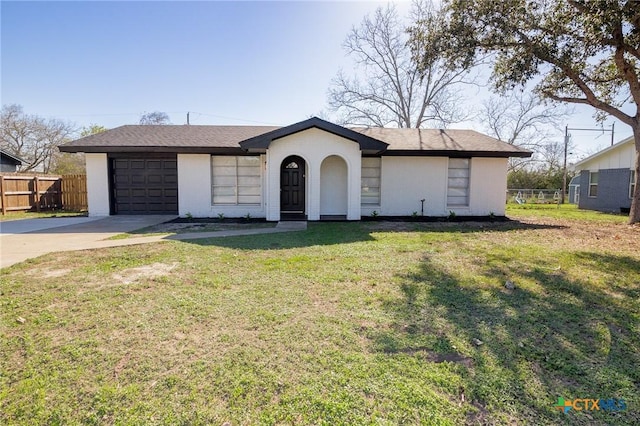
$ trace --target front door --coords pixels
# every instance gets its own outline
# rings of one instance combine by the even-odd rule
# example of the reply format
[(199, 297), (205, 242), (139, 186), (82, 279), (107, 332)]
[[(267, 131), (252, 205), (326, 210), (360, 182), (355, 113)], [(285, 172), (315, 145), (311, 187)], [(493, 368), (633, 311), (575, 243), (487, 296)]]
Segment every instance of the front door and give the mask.
[(290, 156), (285, 159), (281, 166), (281, 176), (280, 180), (281, 188), (281, 212), (286, 213), (296, 213), (305, 214), (305, 162), (301, 157), (295, 156)]

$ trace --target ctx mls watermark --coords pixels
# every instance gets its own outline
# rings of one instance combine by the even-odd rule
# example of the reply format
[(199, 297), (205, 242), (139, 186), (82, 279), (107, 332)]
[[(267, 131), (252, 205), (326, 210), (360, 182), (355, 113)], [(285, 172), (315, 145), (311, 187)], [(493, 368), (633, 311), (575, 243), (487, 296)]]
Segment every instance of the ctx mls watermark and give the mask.
[(627, 406), (624, 399), (609, 398), (605, 399), (581, 398), (570, 400), (559, 396), (557, 403), (553, 407), (568, 414), (571, 410), (580, 411), (598, 411), (617, 412), (626, 410)]

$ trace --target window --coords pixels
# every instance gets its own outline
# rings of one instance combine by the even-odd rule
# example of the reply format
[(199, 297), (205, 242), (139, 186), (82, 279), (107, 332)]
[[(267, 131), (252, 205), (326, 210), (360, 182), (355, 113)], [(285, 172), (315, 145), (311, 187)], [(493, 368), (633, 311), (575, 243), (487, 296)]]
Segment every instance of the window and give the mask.
[(598, 193), (598, 188), (599, 172), (590, 172), (589, 175), (589, 191), (588, 193), (589, 197), (597, 197)]
[(361, 181), (361, 205), (380, 205), (380, 193), (381, 171), (381, 158), (362, 158)]
[(455, 207), (458, 206), (469, 206), (469, 193), (470, 171), (470, 159), (466, 158), (450, 158), (448, 168), (447, 206)]
[(212, 198), (213, 204), (260, 204), (262, 191), (261, 184), (261, 164), (260, 157), (256, 156), (212, 156), (211, 164), (212, 166)]
[(633, 195), (635, 191), (636, 182), (635, 170), (631, 170), (630, 175), (629, 194), (629, 198), (633, 198)]

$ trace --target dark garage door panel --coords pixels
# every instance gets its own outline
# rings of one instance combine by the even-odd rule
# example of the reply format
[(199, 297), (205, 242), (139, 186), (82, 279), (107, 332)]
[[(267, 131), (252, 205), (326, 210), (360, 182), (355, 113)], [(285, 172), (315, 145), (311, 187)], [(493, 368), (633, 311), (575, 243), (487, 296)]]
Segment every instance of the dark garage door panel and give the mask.
[(173, 158), (136, 159), (130, 158), (121, 158), (113, 159), (114, 209), (116, 214), (178, 214), (177, 160), (174, 156)]

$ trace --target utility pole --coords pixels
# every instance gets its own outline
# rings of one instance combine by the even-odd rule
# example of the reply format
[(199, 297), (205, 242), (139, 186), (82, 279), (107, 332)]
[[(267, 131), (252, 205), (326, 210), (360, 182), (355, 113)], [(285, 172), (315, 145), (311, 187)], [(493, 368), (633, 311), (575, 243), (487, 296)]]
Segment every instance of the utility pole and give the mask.
[(568, 145), (570, 134), (569, 136), (568, 129), (569, 131), (568, 125), (565, 126), (564, 145), (564, 149), (563, 172), (563, 185), (562, 189), (560, 193), (560, 203), (563, 204), (565, 203), (565, 194), (567, 186), (567, 157)]
[(598, 129), (594, 128), (569, 128), (567, 124), (565, 127), (564, 146), (563, 176), (563, 187), (561, 191), (561, 204), (565, 204), (565, 194), (567, 187), (567, 166), (568, 144), (570, 137), (569, 130), (585, 131), (611, 132), (611, 145), (615, 144), (614, 143), (614, 136), (615, 122), (611, 125), (611, 129), (606, 129), (602, 128)]

